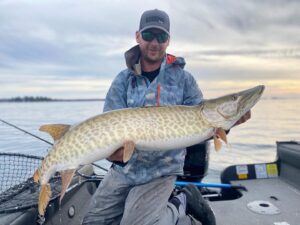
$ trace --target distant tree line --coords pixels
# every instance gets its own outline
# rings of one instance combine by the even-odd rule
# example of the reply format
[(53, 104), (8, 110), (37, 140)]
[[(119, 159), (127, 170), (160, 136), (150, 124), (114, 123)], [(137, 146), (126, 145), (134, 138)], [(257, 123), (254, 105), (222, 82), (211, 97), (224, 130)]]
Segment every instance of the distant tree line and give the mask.
[(97, 99), (93, 98), (87, 99), (53, 99), (48, 97), (38, 96), (35, 97), (31, 96), (27, 96), (23, 97), (15, 97), (7, 99), (0, 99), (0, 102), (43, 102), (56, 101), (54, 102), (61, 101), (67, 101), (65, 102), (74, 101), (103, 101), (106, 99)]
[(37, 97), (30, 96), (26, 96), (24, 97), (16, 97), (8, 99), (0, 99), (0, 101), (11, 102), (36, 102), (47, 101), (51, 101), (54, 100), (48, 97), (37, 96)]

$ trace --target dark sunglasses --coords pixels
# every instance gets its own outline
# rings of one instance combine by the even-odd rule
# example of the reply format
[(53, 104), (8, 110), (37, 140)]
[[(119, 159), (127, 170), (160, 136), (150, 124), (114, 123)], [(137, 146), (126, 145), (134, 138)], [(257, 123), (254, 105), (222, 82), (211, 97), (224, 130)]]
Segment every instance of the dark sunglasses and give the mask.
[(167, 33), (153, 33), (149, 31), (145, 31), (141, 33), (142, 37), (144, 41), (151, 42), (155, 37), (159, 44), (160, 43), (164, 43), (168, 40), (169, 36)]

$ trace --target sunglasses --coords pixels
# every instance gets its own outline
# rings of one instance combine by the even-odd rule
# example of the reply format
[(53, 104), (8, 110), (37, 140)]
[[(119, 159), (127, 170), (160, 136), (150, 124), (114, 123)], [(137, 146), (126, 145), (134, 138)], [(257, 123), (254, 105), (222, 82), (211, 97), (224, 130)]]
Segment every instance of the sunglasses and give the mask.
[(151, 42), (155, 37), (159, 44), (160, 43), (164, 43), (168, 40), (169, 36), (167, 33), (153, 33), (149, 31), (145, 31), (141, 33), (142, 37), (144, 41)]

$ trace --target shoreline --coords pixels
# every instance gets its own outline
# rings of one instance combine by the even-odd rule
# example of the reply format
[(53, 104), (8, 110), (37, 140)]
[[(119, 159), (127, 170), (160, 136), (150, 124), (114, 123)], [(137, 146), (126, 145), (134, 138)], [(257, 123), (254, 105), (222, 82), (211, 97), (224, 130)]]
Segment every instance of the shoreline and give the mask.
[(0, 99), (0, 103), (24, 103), (43, 102), (74, 102), (78, 102), (95, 101), (105, 101), (105, 99), (56, 99), (40, 100), (30, 100), (22, 99), (18, 100), (10, 99)]

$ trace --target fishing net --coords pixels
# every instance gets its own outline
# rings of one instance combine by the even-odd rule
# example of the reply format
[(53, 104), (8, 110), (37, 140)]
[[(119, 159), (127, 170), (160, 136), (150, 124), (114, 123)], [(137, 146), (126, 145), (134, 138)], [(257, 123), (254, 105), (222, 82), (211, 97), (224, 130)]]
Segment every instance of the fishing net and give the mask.
[[(0, 213), (6, 213), (18, 211), (30, 208), (36, 206), (38, 201), (39, 185), (33, 182), (32, 176), (34, 172), (38, 167), (43, 159), (42, 157), (35, 156), (22, 154), (12, 153), (0, 153)], [(61, 182), (59, 177), (54, 177), (50, 182), (53, 192), (52, 199), (58, 197), (60, 190)]]
[[(14, 187), (14, 189), (21, 189), (23, 188), (21, 183), (22, 183), (32, 176), (34, 172), (38, 167), (43, 159), (42, 157), (26, 155), (22, 154), (12, 153), (0, 153), (0, 193), (4, 192), (5, 191)], [(17, 187), (18, 185), (19, 183), (21, 187)], [(1, 195), (0, 198), (1, 200)]]
[[(42, 157), (26, 155), (22, 154), (14, 153), (0, 153), (0, 213), (6, 212), (15, 209), (15, 210), (26, 205), (32, 205), (33, 199), (36, 205), (37, 196), (33, 194), (35, 191), (37, 185), (33, 184), (33, 180), (31, 178), (34, 172), (38, 167), (41, 163)], [(22, 198), (22, 192), (27, 192), (26, 200), (25, 202), (24, 194)], [(29, 200), (32, 199), (32, 202)]]
[[(39, 184), (34, 183), (32, 177), (34, 172), (40, 165), (43, 158), (41, 157), (29, 155), (13, 153), (0, 153), (0, 214), (14, 212), (36, 207), (38, 202), (39, 188)], [(77, 171), (73, 179), (74, 181), (70, 188), (74, 188), (86, 181), (91, 181), (100, 180), (104, 177), (91, 175), (92, 173), (91, 167), (85, 167)], [(61, 177), (57, 175), (51, 178), (49, 182), (51, 186), (52, 195), (51, 200), (52, 201), (60, 196), (61, 184)], [(79, 177), (83, 177), (85, 179), (80, 181)]]

